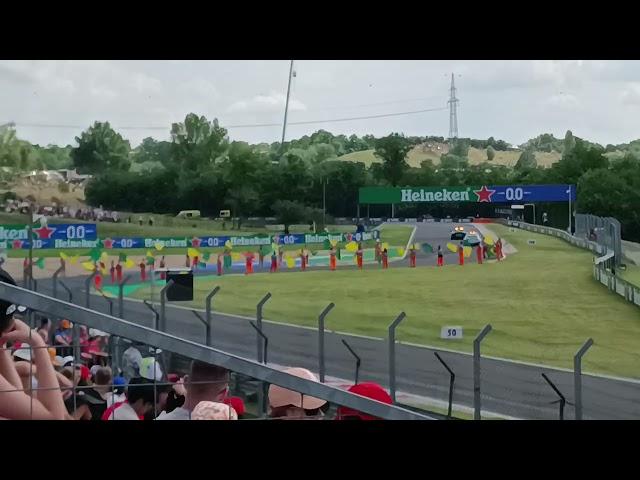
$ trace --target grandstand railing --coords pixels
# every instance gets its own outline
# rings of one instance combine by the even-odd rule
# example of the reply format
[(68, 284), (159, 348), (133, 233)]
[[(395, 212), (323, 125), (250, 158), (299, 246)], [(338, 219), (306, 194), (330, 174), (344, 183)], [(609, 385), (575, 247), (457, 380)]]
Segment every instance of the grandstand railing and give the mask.
[(382, 419), (391, 420), (432, 420), (436, 418), (416, 413), (406, 409), (381, 403), (319, 382), (310, 381), (278, 370), (263, 364), (216, 349), (212, 347), (178, 337), (106, 314), (57, 299), (19, 287), (0, 282), (0, 298), (50, 316), (67, 319), (75, 323), (106, 332), (114, 336), (125, 338), (192, 359), (223, 367), (230, 371), (268, 383), (273, 384), (310, 396), (323, 399), (331, 403), (348, 407)]
[(558, 237), (577, 247), (590, 250), (598, 256), (594, 258), (593, 270), (592, 274), (595, 279), (611, 291), (621, 296), (634, 305), (640, 306), (640, 287), (623, 279), (616, 274), (616, 256), (614, 250), (591, 240), (574, 236), (563, 230), (542, 226), (529, 224), (524, 222), (505, 220), (503, 223), (509, 226), (547, 235)]

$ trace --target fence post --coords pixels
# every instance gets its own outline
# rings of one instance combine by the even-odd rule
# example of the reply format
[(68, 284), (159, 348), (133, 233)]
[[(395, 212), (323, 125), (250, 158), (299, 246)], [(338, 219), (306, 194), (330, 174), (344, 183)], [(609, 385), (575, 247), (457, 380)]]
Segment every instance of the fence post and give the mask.
[(594, 343), (592, 338), (588, 338), (575, 355), (574, 358), (574, 382), (575, 420), (582, 420), (582, 381), (581, 374), (582, 358), (587, 351)]
[(319, 376), (320, 383), (324, 383), (325, 379), (325, 364), (324, 343), (325, 321), (325, 317), (336, 305), (332, 302), (326, 306), (320, 314), (318, 318), (318, 342)]
[(129, 281), (131, 277), (131, 275), (126, 275), (118, 286), (119, 291), (118, 292), (119, 315), (119, 318), (124, 318), (124, 294), (123, 294), (125, 283)]
[(157, 330), (159, 329), (159, 325), (160, 315), (155, 309), (152, 304), (145, 299), (144, 301), (143, 299), (143, 304), (150, 310), (153, 312), (154, 316), (154, 329)]
[(480, 343), (484, 338), (492, 329), (492, 325), (487, 324), (480, 332), (473, 342), (473, 359), (474, 381), (474, 420), (481, 420), (481, 379), (480, 360), (481, 356), (480, 351)]
[(213, 297), (217, 294), (221, 287), (217, 286), (206, 296), (206, 307), (205, 307), (207, 327), (207, 333), (206, 344), (211, 347), (213, 343), (212, 330), (212, 303)]
[(361, 359), (346, 341), (346, 340), (342, 339), (341, 341), (353, 356), (354, 356), (356, 360), (356, 364), (355, 379), (354, 384), (357, 385), (358, 383), (359, 375), (359, 371), (361, 363)]
[(109, 306), (109, 315), (112, 316), (113, 316), (113, 301), (108, 297), (102, 293), (102, 296), (107, 302)]
[(57, 291), (58, 275), (63, 271), (65, 267), (61, 266), (53, 273), (52, 278), (52, 286), (53, 298), (57, 298)]
[(405, 312), (401, 312), (392, 323), (388, 326), (389, 343), (388, 347), (389, 359), (389, 383), (390, 395), (394, 403), (396, 403), (396, 382), (395, 359), (395, 330), (400, 323), (406, 316)]
[(205, 327), (205, 342), (206, 340), (208, 346), (212, 346), (208, 343), (211, 335), (210, 330), (210, 323), (205, 320), (196, 310), (191, 310), (194, 315), (202, 322)]
[[(272, 295), (269, 291), (258, 303), (256, 307), (256, 321), (258, 329), (262, 332), (262, 321), (263, 317), (262, 312), (264, 304), (270, 299)], [(261, 361), (263, 357), (263, 343), (261, 338), (259, 334), (257, 336), (257, 361)]]
[[(558, 401), (560, 405), (559, 416), (559, 420), (564, 420), (564, 409), (565, 405), (570, 402), (566, 402), (566, 398), (564, 396), (560, 391), (547, 376), (544, 372), (541, 375), (554, 391), (558, 395), (559, 399)], [(557, 403), (555, 401), (550, 403)]]
[(171, 287), (174, 283), (173, 280), (169, 280), (164, 287), (160, 290), (160, 321), (159, 328), (161, 331), (166, 333), (166, 326), (167, 328), (166, 321), (166, 293), (167, 289)]
[[(268, 387), (265, 382), (261, 382), (261, 387), (258, 393), (260, 410), (263, 418), (265, 418), (267, 414), (267, 409)], [(268, 338), (262, 331), (253, 321), (249, 321), (250, 325), (256, 330), (257, 334), (262, 338), (264, 342), (264, 346), (263, 357), (257, 360), (265, 365), (267, 364)]]
[(90, 308), (90, 284), (93, 279), (97, 273), (97, 270), (94, 270), (84, 282), (85, 290), (85, 306), (86, 308)]
[(441, 364), (443, 365), (450, 375), (449, 389), (448, 404), (448, 411), (447, 415), (450, 420), (452, 417), (452, 403), (453, 393), (455, 378), (455, 374), (439, 355), (438, 352), (434, 352), (434, 354)]
[(73, 303), (73, 294), (69, 287), (66, 284), (66, 283), (61, 280), (60, 281), (60, 285), (64, 288), (68, 295), (68, 301), (69, 303)]

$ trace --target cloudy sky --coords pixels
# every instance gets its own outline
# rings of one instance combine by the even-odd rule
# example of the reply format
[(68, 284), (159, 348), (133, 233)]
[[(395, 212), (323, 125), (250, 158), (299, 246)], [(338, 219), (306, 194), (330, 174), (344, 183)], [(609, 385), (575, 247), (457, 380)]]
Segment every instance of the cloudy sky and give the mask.
[[(627, 142), (640, 137), (640, 61), (311, 61), (295, 60), (287, 138), (296, 138), (322, 128), (335, 133), (384, 135), (394, 131), (410, 135), (447, 135), (449, 126), (447, 106), (450, 76), (454, 72), (460, 101), (458, 117), (459, 133), (461, 137), (486, 138), (493, 136), (517, 145), (545, 131), (561, 138), (568, 128), (576, 135), (602, 144)], [(136, 146), (144, 138), (169, 139), (170, 123), (182, 120), (189, 111), (217, 119), (227, 128), (232, 139), (252, 142), (277, 141), (281, 136), (289, 61), (77, 61), (0, 61), (0, 125), (11, 121), (16, 123), (19, 137), (40, 144), (74, 144), (74, 137), (96, 120), (108, 121)], [(335, 121), (340, 119), (391, 114), (440, 108), (444, 110), (348, 121)]]

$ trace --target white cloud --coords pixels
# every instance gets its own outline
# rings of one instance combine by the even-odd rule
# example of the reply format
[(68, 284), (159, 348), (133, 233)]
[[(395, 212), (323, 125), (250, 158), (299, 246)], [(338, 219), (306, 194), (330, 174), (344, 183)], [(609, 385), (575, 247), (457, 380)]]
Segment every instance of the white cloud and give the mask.
[(549, 106), (553, 107), (557, 107), (565, 109), (573, 109), (579, 106), (579, 102), (578, 98), (574, 95), (569, 93), (561, 93), (550, 96), (545, 103)]
[[(230, 105), (227, 109), (228, 113), (237, 112), (263, 113), (268, 112), (279, 112), (284, 109), (286, 101), (286, 94), (271, 91), (269, 95), (260, 94), (248, 99), (237, 101)], [(296, 99), (290, 97), (289, 106), (289, 111), (305, 111), (307, 108), (304, 103)]]
[(620, 99), (623, 105), (640, 105), (640, 83), (633, 83), (628, 85), (628, 87), (623, 90), (620, 96)]

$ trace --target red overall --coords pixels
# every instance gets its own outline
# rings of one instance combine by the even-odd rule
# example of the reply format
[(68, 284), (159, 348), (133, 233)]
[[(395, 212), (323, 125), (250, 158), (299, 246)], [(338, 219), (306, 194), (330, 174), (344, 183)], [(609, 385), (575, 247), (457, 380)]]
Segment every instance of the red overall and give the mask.
[(276, 255), (272, 255), (271, 257), (271, 261), (270, 272), (273, 273), (277, 272), (278, 266), (277, 260), (277, 256)]
[(412, 250), (411, 248), (409, 256), (410, 263), (409, 267), (414, 268), (416, 267), (416, 252), (413, 248)]
[(245, 274), (252, 274), (253, 272), (253, 255), (251, 254), (247, 254), (246, 257), (246, 269)]
[(94, 284), (96, 289), (98, 290), (102, 290), (102, 277), (100, 273), (97, 273), (94, 277)]
[(387, 269), (388, 267), (388, 253), (384, 251), (382, 253), (382, 265), (383, 269)]
[(305, 271), (306, 269), (307, 258), (305, 254), (303, 253), (300, 254), (301, 262), (301, 267), (302, 271)]
[(116, 271), (115, 267), (112, 262), (112, 264), (110, 268), (110, 279), (112, 284), (115, 283), (115, 271)]
[(336, 269), (336, 253), (334, 249), (331, 249), (330, 252), (330, 270), (335, 271)]
[(141, 280), (142, 282), (146, 281), (146, 267), (143, 261), (139, 264), (140, 270)]
[[(160, 274), (160, 278), (161, 280), (165, 280), (166, 278), (166, 272), (162, 271)], [(159, 267), (160, 265), (160, 269), (164, 269), (166, 265), (165, 264), (164, 260), (162, 259), (160, 262)]]
[(356, 253), (357, 259), (357, 265), (359, 269), (362, 269), (363, 267), (363, 252), (360, 248)]
[(495, 245), (495, 250), (497, 259), (499, 262), (502, 258), (502, 245), (501, 241), (497, 241)]
[(477, 258), (477, 262), (478, 264), (482, 264), (483, 262), (483, 253), (482, 248), (479, 244), (476, 248)]
[(223, 272), (223, 260), (222, 262), (223, 257), (222, 255), (218, 255), (217, 260), (217, 274), (218, 276), (222, 276)]
[(118, 283), (121, 283), (122, 281), (122, 267), (119, 262), (115, 267), (116, 269), (116, 274)]
[(458, 249), (459, 265), (464, 265), (464, 250), (462, 246), (461, 245)]
[(197, 256), (196, 255), (193, 259), (192, 268), (195, 270), (198, 266), (199, 261), (199, 257)]
[(439, 267), (443, 266), (443, 256), (442, 252), (439, 251), (438, 253), (437, 260), (437, 266)]

